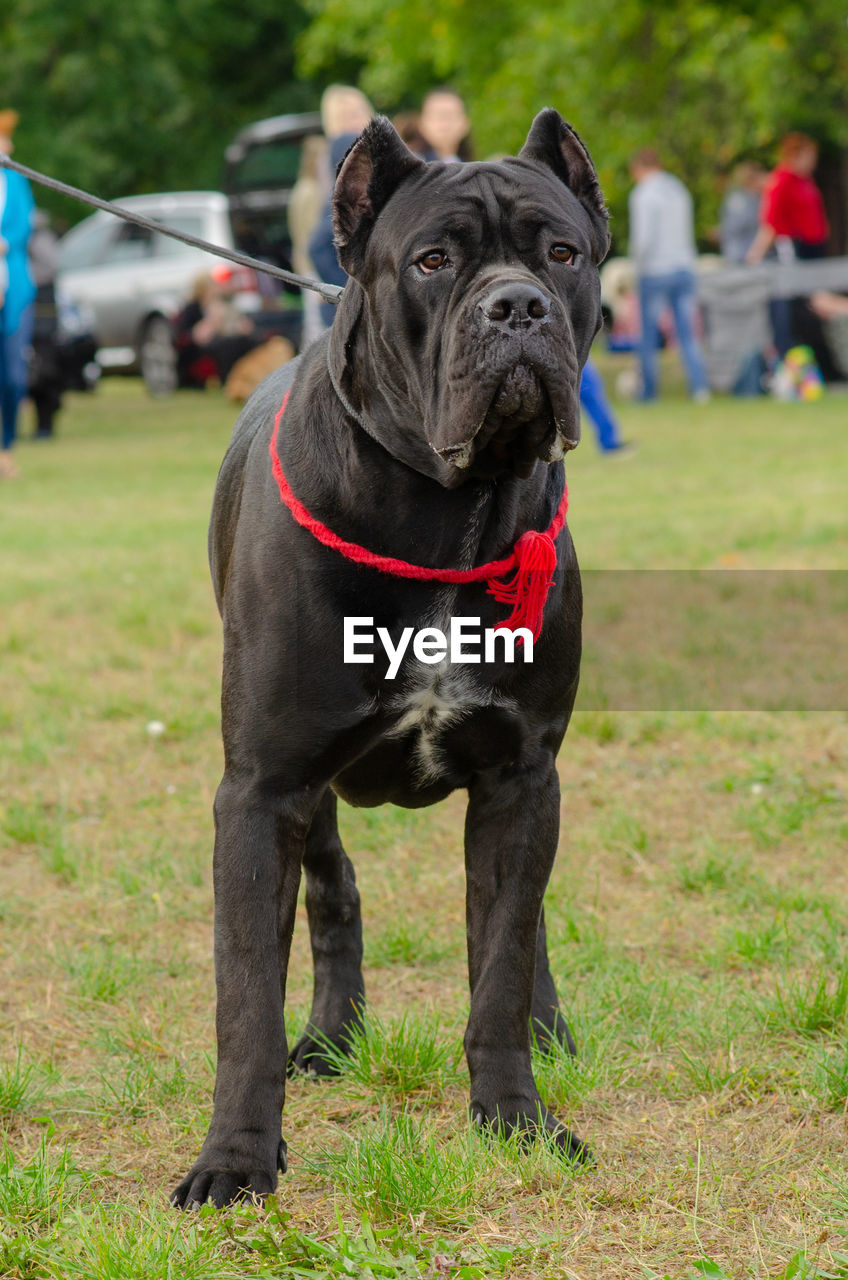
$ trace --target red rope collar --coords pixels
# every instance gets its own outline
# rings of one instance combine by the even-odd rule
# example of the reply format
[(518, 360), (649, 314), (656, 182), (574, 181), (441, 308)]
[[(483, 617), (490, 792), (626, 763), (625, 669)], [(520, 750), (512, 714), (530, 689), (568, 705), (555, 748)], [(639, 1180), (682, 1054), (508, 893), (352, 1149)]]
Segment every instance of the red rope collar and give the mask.
[[(530, 629), (535, 641), (541, 633), (544, 607), (553, 580), (557, 557), (554, 541), (564, 526), (568, 507), (568, 491), (566, 486), (558, 509), (546, 532), (531, 530), (519, 537), (510, 556), (466, 570), (423, 567), (392, 557), (377, 554), (357, 544), (344, 540), (312, 515), (294, 494), (285, 476), (276, 447), (280, 424), (289, 398), (287, 393), (277, 414), (270, 443), (272, 470), (282, 500), (297, 523), (309, 531), (318, 541), (354, 562), (393, 576), (424, 581), (435, 581), (454, 584), (484, 581), (488, 583), (488, 593), (501, 603), (513, 605), (512, 613), (499, 627), (513, 630), (523, 627)], [(515, 574), (506, 581), (498, 581), (513, 570)]]

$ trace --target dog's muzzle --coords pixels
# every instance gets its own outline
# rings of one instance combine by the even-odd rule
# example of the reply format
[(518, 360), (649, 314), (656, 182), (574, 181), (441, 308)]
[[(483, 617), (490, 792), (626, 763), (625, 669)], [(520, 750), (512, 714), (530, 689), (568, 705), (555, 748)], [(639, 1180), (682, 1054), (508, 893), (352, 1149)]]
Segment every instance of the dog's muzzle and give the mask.
[(468, 311), (469, 340), (479, 344), (481, 353), (478, 388), (468, 396), (467, 436), (441, 445), (431, 441), (434, 452), (457, 471), (496, 474), (502, 469), (521, 476), (528, 476), (536, 462), (555, 463), (580, 442), (575, 394), (568, 371), (572, 362), (560, 350), (562, 316), (555, 298), (530, 274), (490, 276)]
[(526, 281), (504, 281), (488, 292), (478, 305), (484, 325), (505, 332), (523, 331), (528, 334), (549, 322), (552, 301), (540, 288)]

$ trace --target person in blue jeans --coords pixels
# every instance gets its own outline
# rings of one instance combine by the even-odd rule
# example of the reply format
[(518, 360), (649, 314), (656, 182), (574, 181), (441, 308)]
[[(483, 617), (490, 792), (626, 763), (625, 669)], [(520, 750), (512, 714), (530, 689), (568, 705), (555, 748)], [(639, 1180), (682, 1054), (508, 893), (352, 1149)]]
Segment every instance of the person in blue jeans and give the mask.
[(668, 274), (641, 277), (639, 281), (639, 295), (642, 329), (639, 347), (644, 400), (654, 400), (658, 394), (657, 353), (662, 340), (660, 322), (665, 308), (670, 308), (691, 395), (696, 401), (706, 400), (709, 395), (706, 371), (694, 329), (696, 306), (696, 280), (692, 271), (679, 270)]
[[(16, 436), (18, 408), (27, 391), (28, 376), (27, 361), (32, 332), (35, 287), (28, 267), (27, 248), (33, 224), (34, 205), (28, 181), (17, 172), (0, 168), (0, 417), (2, 421), (2, 439), (0, 443), (0, 479), (16, 477), (17, 470), (11, 453)], [(0, 153), (8, 155), (12, 149), (11, 135), (17, 122), (17, 113), (0, 110)]]
[(642, 330), (639, 348), (642, 376), (642, 400), (654, 400), (658, 394), (657, 353), (661, 338), (660, 319), (665, 309), (670, 307), (691, 396), (696, 402), (710, 399), (706, 370), (695, 332), (696, 287), (695, 268), (696, 256), (692, 199), (683, 182), (662, 168), (653, 148), (645, 148), (632, 158), (630, 168), (635, 185), (629, 196), (630, 250), (638, 276)]
[(632, 452), (632, 447), (621, 440), (617, 422), (606, 394), (603, 378), (590, 358), (583, 369), (580, 386), (580, 404), (592, 421), (595, 429), (598, 446), (602, 453), (613, 453), (623, 450)]

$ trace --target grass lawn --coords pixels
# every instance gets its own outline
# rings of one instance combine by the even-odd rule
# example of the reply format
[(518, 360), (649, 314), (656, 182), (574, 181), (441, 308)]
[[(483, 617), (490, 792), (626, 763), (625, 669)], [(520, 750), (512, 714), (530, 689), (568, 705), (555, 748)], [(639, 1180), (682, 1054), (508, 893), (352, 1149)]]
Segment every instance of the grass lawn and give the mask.
[[(560, 854), (546, 902), (552, 964), (581, 1055), (537, 1060), (543, 1096), (596, 1150), (597, 1166), (575, 1171), (544, 1149), (485, 1142), (468, 1129), (461, 1038), (466, 1011), (461, 794), (429, 811), (344, 811), (343, 838), (357, 868), (365, 918), (370, 1025), (347, 1074), (334, 1082), (291, 1081), (284, 1122), (291, 1169), (267, 1208), (176, 1215), (165, 1198), (193, 1160), (209, 1119), (214, 1071), (214, 990), (211, 942), (211, 803), (222, 765), (218, 726), (219, 628), (205, 562), (205, 528), (216, 473), (235, 412), (213, 393), (149, 401), (136, 382), (110, 380), (92, 397), (71, 397), (54, 444), (20, 444), (21, 480), (0, 486), (0, 1277), (156, 1280), (238, 1276), (483, 1277), (848, 1277), (848, 716), (845, 712), (578, 711), (562, 752), (563, 816)], [(571, 525), (583, 567), (595, 569), (848, 569), (848, 400), (834, 396), (811, 406), (720, 399), (694, 408), (674, 395), (654, 408), (620, 406), (625, 436), (641, 446), (631, 459), (602, 459), (588, 431), (569, 467)], [(289, 986), (290, 1031), (298, 1034), (308, 1009), (312, 975), (304, 908), (300, 907)]]

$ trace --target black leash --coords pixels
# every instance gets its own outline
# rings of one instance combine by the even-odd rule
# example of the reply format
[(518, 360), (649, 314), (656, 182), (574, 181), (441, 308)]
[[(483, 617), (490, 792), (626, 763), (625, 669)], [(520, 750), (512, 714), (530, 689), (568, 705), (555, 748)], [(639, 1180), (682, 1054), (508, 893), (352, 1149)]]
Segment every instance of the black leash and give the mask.
[(317, 293), (326, 302), (337, 305), (343, 292), (343, 287), (320, 282), (283, 269), (235, 250), (230, 250), (213, 244), (191, 234), (178, 231), (164, 224), (97, 197), (50, 177), (12, 160), (6, 155), (0, 152), (0, 166), (17, 172), (36, 183), (98, 209), (105, 211), (145, 229), (166, 235), (192, 246), (286, 282)]

